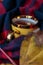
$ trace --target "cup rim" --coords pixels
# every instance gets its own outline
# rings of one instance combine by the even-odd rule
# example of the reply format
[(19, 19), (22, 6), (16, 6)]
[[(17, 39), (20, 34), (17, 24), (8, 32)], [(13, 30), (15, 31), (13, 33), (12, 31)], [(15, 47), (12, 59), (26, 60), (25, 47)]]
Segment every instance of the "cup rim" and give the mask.
[[(12, 23), (15, 26), (20, 28), (29, 28), (31, 25), (36, 25), (29, 22), (28, 23), (22, 20), (20, 21), (20, 19), (24, 19), (25, 18), (25, 19), (28, 19), (29, 18), (29, 19), (32, 19), (34, 20), (37, 21), (37, 19), (31, 16), (28, 15), (21, 15), (21, 16), (17, 16), (12, 19)], [(18, 24), (18, 22), (21, 22), (21, 24)], [(24, 22), (24, 24), (22, 24)], [(19, 21), (17, 22), (17, 21)], [(35, 19), (36, 19), (36, 20)]]

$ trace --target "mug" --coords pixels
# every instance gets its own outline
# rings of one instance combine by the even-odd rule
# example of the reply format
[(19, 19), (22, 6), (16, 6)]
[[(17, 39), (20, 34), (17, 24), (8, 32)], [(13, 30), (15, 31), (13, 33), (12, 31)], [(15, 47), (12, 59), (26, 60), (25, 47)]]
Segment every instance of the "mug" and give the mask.
[(14, 34), (15, 38), (19, 37), (21, 35), (26, 35), (33, 31), (34, 28), (38, 26), (34, 26), (38, 23), (37, 19), (31, 16), (27, 15), (22, 15), (20, 16), (14, 17), (12, 20), (12, 24), (11, 25), (12, 29), (14, 32)]

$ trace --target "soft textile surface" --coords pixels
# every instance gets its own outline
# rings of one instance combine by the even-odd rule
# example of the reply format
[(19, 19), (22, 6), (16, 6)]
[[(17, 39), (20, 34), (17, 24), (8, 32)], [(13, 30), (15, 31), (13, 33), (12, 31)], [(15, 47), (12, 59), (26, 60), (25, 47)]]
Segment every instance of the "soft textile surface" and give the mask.
[[(0, 47), (3, 48), (4, 51), (18, 64), (16, 65), (19, 65), (19, 60), (20, 52), (19, 54), (20, 51), (21, 43), (24, 38), (24, 36), (22, 36), (16, 39), (11, 40), (10, 42), (6, 42), (6, 38), (9, 32), (12, 31), (11, 28), (10, 23), (11, 25), (11, 19), (15, 16), (24, 14), (22, 15), (30, 15), (34, 16), (38, 19), (40, 23), (39, 22), (40, 29), (43, 30), (43, 21), (42, 23), (43, 17), (43, 0), (2, 0), (4, 1), (0, 1)], [(8, 59), (1, 53), (1, 50), (0, 53), (0, 63), (3, 63), (1, 62), (6, 63), (10, 63)], [(40, 22), (40, 21), (41, 21), (42, 22)]]
[[(43, 46), (41, 44), (40, 46), (36, 44), (35, 39), (35, 35), (34, 35), (29, 38), (28, 36), (27, 38), (23, 40), (21, 47), (20, 56), (20, 65), (43, 65)], [(39, 43), (38, 42), (38, 44), (39, 44)]]

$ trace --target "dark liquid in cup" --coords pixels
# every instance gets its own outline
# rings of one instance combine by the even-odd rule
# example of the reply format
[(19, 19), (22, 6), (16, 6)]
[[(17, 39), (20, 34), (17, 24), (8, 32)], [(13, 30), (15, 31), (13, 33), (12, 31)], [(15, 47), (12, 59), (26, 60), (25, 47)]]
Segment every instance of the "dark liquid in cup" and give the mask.
[(16, 21), (15, 24), (22, 25), (26, 25), (28, 24), (24, 21)]
[(14, 24), (14, 26), (18, 27), (16, 26), (20, 25), (20, 28), (37, 28), (37, 25), (31, 25), (33, 24), (28, 25), (25, 21), (16, 21), (12, 24)]

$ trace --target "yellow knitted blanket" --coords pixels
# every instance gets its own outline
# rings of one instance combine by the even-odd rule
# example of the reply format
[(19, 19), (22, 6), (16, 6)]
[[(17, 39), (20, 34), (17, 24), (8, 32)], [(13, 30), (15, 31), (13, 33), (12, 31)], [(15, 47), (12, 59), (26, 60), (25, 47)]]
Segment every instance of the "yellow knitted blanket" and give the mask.
[(20, 54), (20, 65), (43, 65), (43, 46), (40, 46), (36, 45), (35, 38), (35, 36), (32, 36), (29, 40), (29, 38), (23, 40), (21, 47)]

